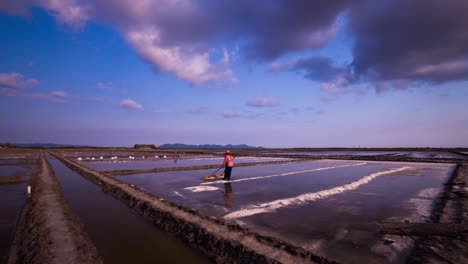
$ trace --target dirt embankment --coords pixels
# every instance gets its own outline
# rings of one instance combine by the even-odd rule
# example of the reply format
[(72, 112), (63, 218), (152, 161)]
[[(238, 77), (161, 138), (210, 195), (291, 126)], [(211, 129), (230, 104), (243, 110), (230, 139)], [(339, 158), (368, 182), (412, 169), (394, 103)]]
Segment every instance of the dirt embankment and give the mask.
[(55, 154), (66, 165), (94, 183), (100, 185), (105, 192), (115, 197), (135, 210), (156, 226), (173, 234), (189, 245), (199, 250), (218, 263), (337, 263), (316, 255), (304, 249), (274, 238), (263, 236), (248, 230), (238, 225), (232, 224), (220, 219), (205, 216), (192, 209), (186, 208), (164, 200), (152, 194), (114, 178), (108, 177), (94, 170), (88, 168), (78, 163), (64, 158)]
[(9, 256), (8, 263), (103, 263), (100, 258), (94, 245), (91, 241), (77, 217), (72, 211), (65, 199), (58, 182), (49, 163), (42, 152), (31, 177), (32, 196), (23, 208)]
[(0, 185), (4, 185), (17, 184), (27, 182), (29, 181), (29, 177), (25, 176), (1, 176), (0, 179)]
[(392, 225), (387, 225), (384, 229), (394, 234), (408, 236), (415, 240), (415, 245), (411, 254), (407, 259), (407, 263), (468, 263), (468, 167), (468, 163), (463, 163), (458, 165), (452, 176), (445, 185), (443, 192), (436, 201), (431, 215), (431, 219), (430, 223), (400, 223)]

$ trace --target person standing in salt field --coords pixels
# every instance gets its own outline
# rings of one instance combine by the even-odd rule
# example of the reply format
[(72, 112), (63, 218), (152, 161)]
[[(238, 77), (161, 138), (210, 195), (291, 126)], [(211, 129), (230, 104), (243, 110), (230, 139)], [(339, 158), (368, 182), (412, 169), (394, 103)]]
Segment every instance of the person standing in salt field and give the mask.
[(233, 160), (233, 158), (229, 150), (227, 150), (225, 154), (223, 165), (225, 168), (224, 172), (224, 176), (223, 180), (230, 180), (232, 169), (234, 165)]

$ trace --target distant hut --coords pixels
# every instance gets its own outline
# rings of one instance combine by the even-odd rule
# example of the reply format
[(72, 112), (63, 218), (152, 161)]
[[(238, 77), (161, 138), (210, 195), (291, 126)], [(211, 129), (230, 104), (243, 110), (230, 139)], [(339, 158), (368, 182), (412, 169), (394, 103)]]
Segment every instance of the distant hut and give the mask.
[(157, 149), (160, 147), (153, 145), (155, 144), (135, 144), (134, 147), (134, 149), (145, 149), (143, 150), (147, 149), (148, 150), (153, 149)]

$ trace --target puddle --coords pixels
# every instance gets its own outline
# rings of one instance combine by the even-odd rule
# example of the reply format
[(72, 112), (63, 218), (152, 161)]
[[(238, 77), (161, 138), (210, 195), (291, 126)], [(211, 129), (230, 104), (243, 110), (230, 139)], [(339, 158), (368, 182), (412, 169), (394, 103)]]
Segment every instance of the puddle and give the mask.
[(190, 248), (172, 236), (156, 228), (121, 202), (102, 192), (100, 188), (89, 182), (54, 158), (48, 158), (60, 183), (66, 198), (74, 212), (78, 215), (96, 246), (105, 263), (210, 263), (208, 259), (200, 253)]
[(9, 248), (13, 240), (14, 236), (15, 227), (22, 207), (26, 200), (25, 192), (28, 184), (24, 183), (25, 184), (8, 185), (0, 186), (0, 195), (1, 193), (0, 208), (1, 215), (0, 220), (0, 263), (4, 263), (7, 261), (3, 258), (6, 258)]
[(416, 222), (423, 222), (428, 219), (433, 201), (442, 188), (442, 183), (446, 181), (455, 166), (448, 164), (412, 163), (396, 162), (326, 161), (316, 161), (234, 168), (231, 182), (218, 181), (202, 183), (202, 177), (213, 172), (213, 170), (195, 171), (187, 171), (119, 176), (121, 180), (134, 184), (161, 197), (216, 217), (232, 216), (231, 220), (267, 235), (277, 237), (306, 248), (317, 254), (343, 262), (363, 262), (370, 263), (403, 261), (408, 247), (397, 244), (384, 245), (382, 236), (378, 232), (377, 222), (410, 220)]

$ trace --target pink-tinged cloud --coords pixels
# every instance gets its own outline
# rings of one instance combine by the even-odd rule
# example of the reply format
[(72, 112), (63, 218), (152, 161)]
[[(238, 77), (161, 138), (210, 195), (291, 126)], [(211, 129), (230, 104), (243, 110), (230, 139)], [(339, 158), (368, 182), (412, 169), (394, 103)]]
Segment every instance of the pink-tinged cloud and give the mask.
[(0, 87), (5, 88), (14, 89), (31, 88), (35, 86), (39, 83), (36, 79), (26, 78), (22, 75), (18, 73), (14, 72), (9, 72), (11, 73), (0, 73)]
[(279, 102), (276, 101), (268, 98), (260, 98), (256, 99), (248, 100), (246, 103), (247, 106), (254, 107), (275, 107), (279, 105)]
[(6, 97), (14, 97), (18, 96), (18, 91), (14, 89), (4, 88), (2, 88), (0, 92), (0, 95)]
[(67, 92), (63, 91), (52, 91), (50, 94), (53, 96), (58, 97), (65, 98), (69, 96)]
[(135, 110), (139, 110), (143, 108), (142, 105), (131, 99), (125, 99), (120, 102), (120, 106), (127, 109)]

